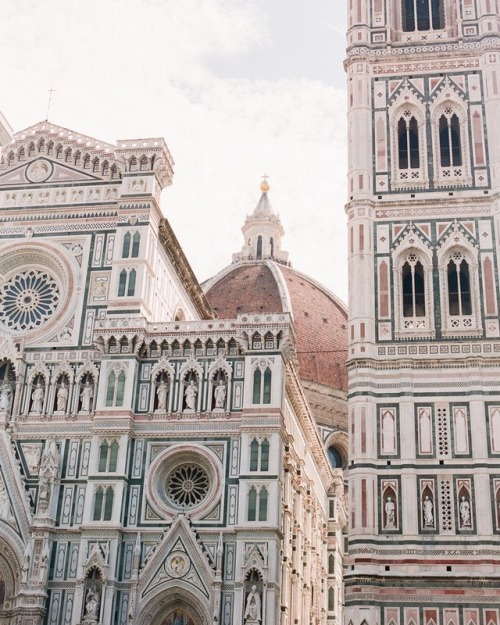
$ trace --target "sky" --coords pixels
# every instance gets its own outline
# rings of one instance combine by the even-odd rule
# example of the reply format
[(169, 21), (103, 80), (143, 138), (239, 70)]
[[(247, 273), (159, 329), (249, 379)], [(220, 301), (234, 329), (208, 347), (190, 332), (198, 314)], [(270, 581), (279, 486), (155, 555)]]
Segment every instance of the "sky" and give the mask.
[(54, 88), (48, 121), (107, 142), (148, 137), (164, 137), (175, 160), (173, 185), (163, 191), (162, 206), (200, 282), (206, 280), (230, 263), (232, 254), (243, 246), (241, 230), (246, 215), (252, 212), (260, 196), (259, 186), (264, 174), (269, 174), (269, 198), (286, 231), (281, 248), (289, 252), (293, 267), (309, 275), (347, 301), (346, 229), (344, 207), (346, 199), (346, 102), (343, 63), (345, 46), (346, 0), (12, 0), (2, 3), (0, 26), (0, 110), (16, 132), (47, 118), (48, 90)]

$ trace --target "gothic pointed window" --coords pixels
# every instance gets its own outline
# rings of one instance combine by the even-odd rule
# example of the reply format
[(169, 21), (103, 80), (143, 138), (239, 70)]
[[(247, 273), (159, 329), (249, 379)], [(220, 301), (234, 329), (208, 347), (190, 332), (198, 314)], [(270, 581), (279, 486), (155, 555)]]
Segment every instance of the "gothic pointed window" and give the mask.
[(257, 491), (255, 487), (251, 487), (248, 494), (248, 500), (247, 521), (255, 521), (257, 513)]
[(418, 125), (416, 118), (412, 116), (410, 111), (405, 111), (404, 115), (399, 119), (398, 126), (398, 145), (399, 169), (405, 170), (408, 169), (418, 169), (420, 165)]
[(444, 28), (443, 0), (402, 0), (402, 24), (404, 32), (436, 30)]
[(259, 498), (258, 496), (259, 504), (259, 516), (258, 521), (267, 521), (268, 496), (268, 491), (264, 486), (259, 492)]
[(421, 263), (413, 254), (403, 266), (402, 277), (403, 317), (422, 317), (426, 315), (425, 304), (425, 294), (424, 271)]
[(127, 296), (134, 296), (135, 292), (136, 276), (136, 270), (132, 268), (129, 274), (128, 287), (127, 292)]
[(126, 232), (126, 234), (124, 235), (122, 251), (122, 258), (128, 258), (130, 254), (131, 235), (130, 232)]
[(459, 120), (456, 114), (452, 112), (452, 109), (448, 108), (439, 120), (439, 137), (440, 159), (441, 167), (453, 167), (462, 165), (462, 158), (460, 136), (460, 129)]
[(253, 439), (250, 446), (250, 471), (257, 471), (258, 469), (259, 446), (258, 440)]
[(258, 261), (259, 260), (262, 259), (262, 236), (259, 235), (257, 239), (256, 257)]
[(260, 403), (261, 389), (261, 382), (262, 374), (259, 368), (254, 371), (253, 388), (253, 403), (256, 404)]
[(137, 258), (139, 254), (140, 238), (140, 234), (139, 232), (135, 232), (133, 236), (132, 243), (132, 250), (131, 257), (133, 258)]
[(395, 271), (398, 277), (395, 282), (396, 338), (408, 338), (409, 334), (415, 334), (421, 337), (426, 336), (430, 337), (434, 335), (433, 303), (432, 298), (432, 266), (430, 258), (418, 249), (412, 249), (395, 259)]
[(463, 257), (461, 253), (458, 252), (453, 255), (448, 264), (447, 277), (448, 275), (448, 292), (449, 314), (452, 316), (461, 315), (472, 315), (472, 309), (470, 283), (470, 275), (468, 263)]
[(93, 520), (96, 521), (100, 521), (102, 516), (102, 509), (104, 494), (103, 487), (98, 487), (95, 493), (94, 501), (94, 505)]
[(122, 270), (120, 273), (119, 282), (118, 293), (118, 297), (121, 297), (125, 295), (126, 286), (127, 280), (127, 274), (126, 270)]

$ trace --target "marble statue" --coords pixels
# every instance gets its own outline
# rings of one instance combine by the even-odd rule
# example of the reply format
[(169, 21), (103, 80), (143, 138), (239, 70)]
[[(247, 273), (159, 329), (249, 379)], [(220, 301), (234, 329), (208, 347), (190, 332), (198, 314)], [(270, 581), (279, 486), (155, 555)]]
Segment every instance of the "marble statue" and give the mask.
[(423, 503), (424, 521), (425, 526), (429, 526), (434, 527), (433, 505), (427, 494)]
[(471, 526), (470, 511), (470, 505), (468, 500), (462, 495), (461, 501), (459, 507), (461, 522), (461, 526)]
[(250, 592), (247, 597), (246, 606), (244, 617), (247, 623), (257, 623), (261, 622), (261, 602), (260, 595), (257, 591), (256, 585), (253, 585)]
[(32, 395), (32, 412), (40, 414), (42, 413), (45, 394), (44, 388), (39, 381), (34, 389)]
[(167, 383), (162, 379), (157, 388), (158, 410), (165, 411), (167, 406), (168, 387)]
[(8, 413), (10, 410), (12, 392), (10, 384), (5, 380), (1, 387), (0, 392), (0, 412)]
[(195, 385), (192, 379), (189, 384), (185, 390), (185, 397), (186, 407), (190, 410), (196, 410), (196, 398), (198, 393), (198, 389)]
[(81, 406), (81, 412), (91, 412), (92, 404), (93, 393), (94, 393), (93, 389), (93, 385), (87, 380), (84, 386), (82, 386), (80, 394)]
[(57, 396), (56, 407), (57, 411), (62, 412), (66, 410), (67, 401), (68, 397), (68, 388), (63, 380), (62, 380), (57, 392)]
[(395, 505), (390, 496), (387, 498), (385, 506), (386, 520), (385, 528), (389, 528), (390, 529), (395, 527)]
[(215, 409), (222, 409), (225, 407), (225, 403), (227, 390), (223, 380), (219, 380), (219, 384), (216, 386), (214, 394), (215, 396)]

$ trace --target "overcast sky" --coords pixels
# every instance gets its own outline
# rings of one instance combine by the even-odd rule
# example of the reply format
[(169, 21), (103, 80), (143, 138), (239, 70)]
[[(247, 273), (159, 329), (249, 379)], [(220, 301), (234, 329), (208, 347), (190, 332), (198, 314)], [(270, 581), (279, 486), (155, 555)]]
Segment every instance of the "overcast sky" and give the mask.
[(16, 132), (46, 118), (49, 87), (55, 88), (49, 121), (105, 141), (164, 136), (176, 163), (173, 185), (163, 192), (162, 205), (200, 281), (207, 279), (231, 262), (231, 254), (242, 248), (241, 226), (259, 199), (261, 176), (267, 172), (271, 186), (269, 197), (275, 211), (279, 213), (286, 233), (281, 247), (289, 252), (294, 267), (326, 285), (346, 302), (347, 282), (344, 205), (346, 196), (346, 110), (343, 66), (347, 0), (11, 0), (2, 3), (0, 22), (0, 109)]

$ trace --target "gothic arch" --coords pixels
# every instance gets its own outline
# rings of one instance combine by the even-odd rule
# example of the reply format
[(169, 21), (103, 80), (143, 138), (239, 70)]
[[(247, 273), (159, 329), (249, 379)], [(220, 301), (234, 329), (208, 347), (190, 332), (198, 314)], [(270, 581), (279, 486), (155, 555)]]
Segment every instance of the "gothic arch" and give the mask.
[[(432, 148), (434, 167), (434, 180), (438, 187), (467, 186), (472, 183), (470, 158), (469, 131), (469, 117), (466, 103), (461, 96), (454, 91), (447, 79), (444, 84), (445, 88), (430, 106), (431, 122)], [(442, 118), (446, 119), (451, 124), (455, 115), (457, 122), (456, 129), (460, 159), (459, 163), (453, 164), (453, 157), (448, 164), (442, 164), (441, 149), (440, 125)]]
[[(392, 187), (397, 188), (416, 188), (428, 185), (426, 127), (425, 110), (417, 95), (407, 84), (392, 105), (390, 109), (391, 147), (390, 151), (391, 159)], [(401, 155), (400, 136), (401, 124), (403, 121), (407, 131), (415, 138), (407, 146), (407, 167), (400, 160)], [(410, 153), (415, 149), (415, 159), (410, 158)], [(412, 119), (416, 124), (416, 135), (414, 127)]]
[[(435, 332), (434, 319), (434, 306), (432, 272), (432, 261), (431, 250), (411, 231), (403, 242), (393, 253), (393, 269), (395, 334), (396, 338), (407, 338), (411, 336), (426, 337), (432, 338)], [(407, 269), (410, 273), (410, 280), (413, 285), (411, 291), (413, 311), (409, 311), (405, 305), (405, 283)], [(423, 289), (423, 303), (420, 301), (420, 309), (416, 310), (415, 280), (417, 273)]]
[(164, 589), (161, 593), (152, 597), (146, 603), (137, 605), (136, 621), (137, 625), (165, 625), (170, 612), (176, 609), (183, 611), (191, 617), (193, 621), (193, 625), (208, 625), (213, 622), (210, 613), (210, 607), (208, 603), (195, 596), (192, 592), (183, 587), (183, 583), (180, 579), (175, 585), (173, 584), (168, 589)]
[[(449, 236), (437, 252), (438, 258), (442, 331), (444, 336), (469, 336), (482, 334), (481, 315), (481, 301), (479, 283), (479, 266), (477, 250), (464, 235), (457, 222), (452, 227), (453, 236)], [(448, 274), (450, 262), (455, 262), (458, 268), (464, 261), (468, 274), (468, 286), (470, 294), (470, 310), (462, 310), (458, 312), (450, 309), (449, 278)]]

